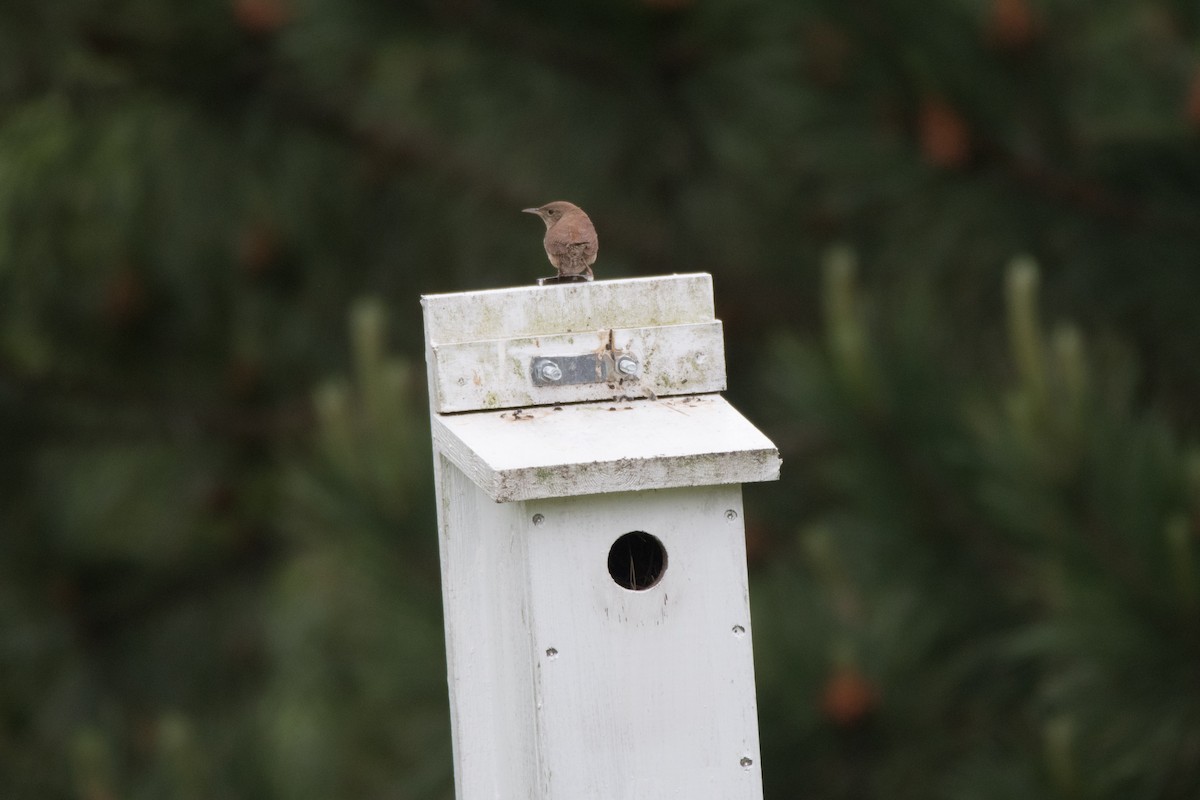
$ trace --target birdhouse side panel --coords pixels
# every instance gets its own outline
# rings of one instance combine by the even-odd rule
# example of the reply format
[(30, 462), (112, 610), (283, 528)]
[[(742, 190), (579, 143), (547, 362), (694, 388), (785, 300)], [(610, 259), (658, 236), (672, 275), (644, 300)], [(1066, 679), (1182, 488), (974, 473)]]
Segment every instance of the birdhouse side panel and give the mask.
[(459, 800), (536, 797), (538, 778), (535, 721), (533, 717), (532, 648), (530, 640), (525, 517), (520, 504), (497, 504), (466, 475), (440, 454), (436, 458), (445, 632), (456, 793)]

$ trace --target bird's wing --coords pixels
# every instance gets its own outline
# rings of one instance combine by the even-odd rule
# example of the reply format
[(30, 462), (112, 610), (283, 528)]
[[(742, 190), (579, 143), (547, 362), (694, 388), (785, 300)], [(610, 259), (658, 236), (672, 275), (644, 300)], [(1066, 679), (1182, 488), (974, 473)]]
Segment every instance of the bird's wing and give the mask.
[(595, 244), (596, 238), (594, 229), (588, 220), (564, 220), (554, 227), (553, 235), (547, 238), (547, 250), (553, 255), (563, 256), (569, 253), (578, 252), (580, 248)]

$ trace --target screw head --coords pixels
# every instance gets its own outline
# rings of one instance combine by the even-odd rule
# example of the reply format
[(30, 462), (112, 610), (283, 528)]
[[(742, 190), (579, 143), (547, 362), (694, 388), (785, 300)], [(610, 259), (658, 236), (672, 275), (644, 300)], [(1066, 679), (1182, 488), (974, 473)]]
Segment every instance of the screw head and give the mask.
[(637, 374), (639, 367), (637, 360), (633, 357), (628, 355), (623, 355), (618, 357), (616, 363), (616, 367), (619, 372), (625, 375), (630, 376)]
[(539, 368), (540, 377), (544, 380), (551, 382), (556, 382), (562, 379), (563, 373), (560, 367), (554, 361), (546, 361), (541, 364)]

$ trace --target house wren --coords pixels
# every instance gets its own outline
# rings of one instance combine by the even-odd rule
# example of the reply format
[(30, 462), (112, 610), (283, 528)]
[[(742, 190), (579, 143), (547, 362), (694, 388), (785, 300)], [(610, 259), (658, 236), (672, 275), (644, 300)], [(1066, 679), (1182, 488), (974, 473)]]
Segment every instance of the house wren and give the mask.
[(556, 268), (559, 278), (567, 278), (591, 280), (593, 276), (591, 265), (595, 262), (598, 250), (598, 239), (591, 220), (583, 210), (571, 203), (563, 201), (555, 201), (540, 207), (523, 209), (525, 213), (537, 214), (543, 221), (547, 228), (544, 240), (544, 247), (550, 262)]

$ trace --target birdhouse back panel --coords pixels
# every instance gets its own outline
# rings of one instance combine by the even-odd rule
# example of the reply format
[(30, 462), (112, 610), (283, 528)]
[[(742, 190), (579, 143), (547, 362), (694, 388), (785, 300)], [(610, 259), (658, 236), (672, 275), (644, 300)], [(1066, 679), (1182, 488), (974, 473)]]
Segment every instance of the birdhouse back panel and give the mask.
[(434, 411), (440, 414), (616, 399), (635, 399), (720, 392), (727, 388), (722, 323), (714, 318), (711, 276), (700, 274), (530, 287), (424, 297), (431, 396)]
[(714, 319), (712, 277), (705, 273), (610, 280), (542, 286), (520, 286), (492, 290), (424, 295), (426, 341), (429, 345), (609, 329), (699, 323)]
[[(641, 399), (663, 396), (721, 392), (727, 388), (722, 324), (716, 320), (704, 323), (634, 328), (613, 328), (594, 331), (445, 344), (432, 347), (431, 378), (439, 413), (516, 408), (618, 398)], [(574, 380), (561, 373), (577, 362), (588, 372)], [(537, 370), (548, 368), (560, 373), (555, 380), (543, 379)], [(619, 365), (630, 364), (628, 373), (622, 372)]]

